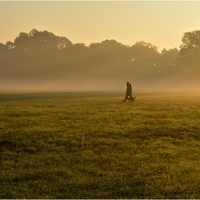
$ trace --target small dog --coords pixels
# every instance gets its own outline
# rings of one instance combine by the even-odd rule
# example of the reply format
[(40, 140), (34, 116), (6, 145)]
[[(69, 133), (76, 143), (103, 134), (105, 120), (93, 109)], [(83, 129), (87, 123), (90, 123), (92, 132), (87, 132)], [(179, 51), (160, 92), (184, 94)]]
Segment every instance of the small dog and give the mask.
[(134, 102), (136, 100), (136, 96), (134, 96), (131, 98), (132, 97), (128, 98), (129, 102)]

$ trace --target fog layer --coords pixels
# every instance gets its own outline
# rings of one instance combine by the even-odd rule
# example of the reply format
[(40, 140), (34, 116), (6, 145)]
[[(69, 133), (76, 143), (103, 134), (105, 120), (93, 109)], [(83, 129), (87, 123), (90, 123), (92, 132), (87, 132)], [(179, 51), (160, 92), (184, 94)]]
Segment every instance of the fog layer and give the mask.
[(180, 44), (180, 51), (176, 48), (167, 50), (165, 49), (158, 53), (157, 47), (144, 41), (140, 41), (131, 46), (124, 45), (114, 40), (105, 40), (100, 43), (93, 43), (88, 46), (81, 43), (74, 44), (67, 38), (55, 35), (47, 31), (39, 31), (34, 29), (28, 33), (20, 33), (13, 42), (8, 42), (5, 44), (0, 43), (0, 92), (60, 91), (124, 91), (127, 80), (132, 83), (134, 92), (147, 91), (169, 92), (172, 91), (198, 91), (200, 84), (200, 31), (195, 31), (184, 33), (182, 39), (182, 44)]

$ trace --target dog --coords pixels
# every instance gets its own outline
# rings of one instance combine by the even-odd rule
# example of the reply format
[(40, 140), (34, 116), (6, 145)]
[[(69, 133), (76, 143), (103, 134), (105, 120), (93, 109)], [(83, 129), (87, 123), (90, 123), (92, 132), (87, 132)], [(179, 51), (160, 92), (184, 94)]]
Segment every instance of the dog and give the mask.
[(130, 97), (128, 98), (129, 102), (134, 102), (136, 100), (136, 96), (131, 97), (133, 98)]

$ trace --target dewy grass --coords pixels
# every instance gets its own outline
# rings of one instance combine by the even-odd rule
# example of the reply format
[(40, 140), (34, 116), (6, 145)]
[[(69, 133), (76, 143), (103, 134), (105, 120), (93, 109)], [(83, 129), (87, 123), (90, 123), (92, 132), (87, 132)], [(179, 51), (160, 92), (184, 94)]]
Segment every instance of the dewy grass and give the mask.
[(136, 102), (122, 103), (123, 97), (113, 96), (103, 96), (93, 97), (89, 95), (69, 97), (65, 94), (47, 96), (38, 94), (33, 96), (17, 95), (8, 96), (4, 95), (0, 96), (0, 171), (0, 198), (57, 198), (99, 198), (200, 198), (200, 126), (199, 122), (200, 112), (200, 104), (199, 95), (138, 95)]

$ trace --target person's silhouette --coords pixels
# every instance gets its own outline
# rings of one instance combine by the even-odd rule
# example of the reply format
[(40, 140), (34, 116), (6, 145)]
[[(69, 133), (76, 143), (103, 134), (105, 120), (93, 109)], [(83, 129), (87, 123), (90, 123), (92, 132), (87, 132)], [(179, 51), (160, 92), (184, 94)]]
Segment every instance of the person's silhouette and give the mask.
[(126, 101), (130, 96), (130, 99), (133, 99), (132, 94), (132, 87), (131, 83), (127, 82), (126, 85), (127, 86), (126, 91), (126, 95), (124, 100), (122, 101), (125, 102), (126, 102)]

